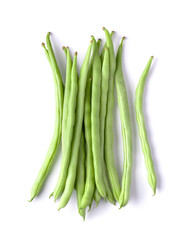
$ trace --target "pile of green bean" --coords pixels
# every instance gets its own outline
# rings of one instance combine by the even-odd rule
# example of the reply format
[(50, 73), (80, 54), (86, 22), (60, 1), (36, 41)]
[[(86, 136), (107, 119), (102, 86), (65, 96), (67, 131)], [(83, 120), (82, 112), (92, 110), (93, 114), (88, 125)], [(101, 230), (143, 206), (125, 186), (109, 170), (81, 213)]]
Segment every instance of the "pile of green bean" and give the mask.
[[(70, 48), (62, 47), (66, 56), (66, 72), (65, 85), (64, 87), (61, 75), (55, 56), (50, 39), (50, 32), (46, 37), (46, 45), (42, 43), (49, 64), (52, 70), (55, 88), (55, 127), (53, 136), (45, 159), (31, 190), (31, 201), (38, 195), (52, 166), (61, 140), (62, 140), (62, 156), (60, 170), (57, 182), (55, 188), (51, 194), (55, 201), (59, 198), (59, 203), (58, 210), (66, 206), (71, 196), (74, 189), (76, 189), (78, 210), (79, 214), (85, 219), (86, 211), (87, 206), (91, 210), (93, 199), (98, 204), (101, 198), (115, 205), (119, 201), (120, 208), (128, 204), (129, 198), (131, 181), (132, 159), (132, 136), (129, 106), (124, 78), (122, 70), (122, 52), (124, 37), (122, 39), (115, 58), (114, 48), (112, 37), (114, 32), (109, 33), (107, 29), (103, 28), (106, 39), (106, 43), (100, 53), (100, 38), (97, 42), (93, 35), (92, 37), (79, 74), (79, 76), (77, 70), (77, 53), (76, 51), (72, 60), (69, 49)], [(148, 175), (148, 181), (155, 195), (156, 189), (156, 178), (145, 126), (143, 111), (143, 94), (145, 83), (153, 58), (151, 57), (140, 79), (136, 90), (135, 107), (138, 127)], [(120, 114), (124, 156), (122, 182), (120, 186), (117, 170), (115, 166), (113, 146), (113, 123), (114, 101), (114, 89), (116, 85), (119, 110)]]

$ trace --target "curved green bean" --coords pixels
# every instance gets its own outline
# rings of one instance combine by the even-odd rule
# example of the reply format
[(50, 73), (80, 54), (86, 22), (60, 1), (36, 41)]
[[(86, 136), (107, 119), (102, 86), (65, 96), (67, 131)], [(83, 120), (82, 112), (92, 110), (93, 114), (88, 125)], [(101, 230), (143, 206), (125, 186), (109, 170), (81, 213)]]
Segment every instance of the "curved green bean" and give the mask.
[[(77, 65), (77, 51), (74, 56), (73, 64), (72, 65), (71, 74), (67, 73), (69, 74), (71, 78), (70, 83), (71, 84), (70, 97), (68, 103), (68, 111), (68, 115), (66, 123), (66, 130), (64, 131), (64, 135), (61, 139), (66, 142), (63, 145), (63, 150), (61, 164), (60, 173), (58, 179), (57, 184), (54, 190), (53, 197), (54, 195), (54, 200), (58, 199), (62, 193), (63, 193), (66, 181), (70, 159), (71, 153), (71, 146), (73, 137), (73, 133), (75, 122), (75, 116), (77, 101), (78, 86)], [(68, 58), (70, 57), (69, 54), (69, 50), (67, 49)], [(63, 126), (65, 129), (65, 122)], [(68, 88), (67, 91), (69, 90)]]
[(86, 209), (81, 207), (81, 201), (84, 193), (85, 185), (85, 154), (86, 156), (85, 147), (85, 141), (83, 131), (81, 135), (81, 136), (79, 152), (79, 158), (77, 168), (76, 184), (77, 200), (79, 214), (83, 217), (84, 221), (85, 219), (85, 211)]
[(88, 76), (89, 63), (90, 59), (92, 45), (92, 41), (89, 46), (83, 63), (80, 71), (79, 82), (78, 98), (77, 99), (76, 117), (75, 126), (73, 136), (72, 147), (70, 164), (68, 170), (68, 176), (67, 176), (65, 188), (61, 198), (59, 202), (59, 206), (58, 210), (64, 207), (65, 207), (68, 202), (73, 191), (76, 176), (76, 172), (78, 159), (79, 150), (81, 134), (83, 121), (84, 111), (85, 90)]
[(123, 142), (124, 157), (123, 170), (122, 182), (121, 191), (119, 199), (120, 208), (128, 203), (129, 199), (130, 188), (131, 182), (132, 157), (132, 138), (131, 125), (129, 107), (126, 88), (123, 74), (122, 69), (122, 49), (123, 41), (125, 38), (124, 36), (118, 49), (116, 60), (116, 66), (115, 79), (116, 87), (118, 102), (119, 109), (121, 121), (121, 125)]
[(53, 163), (55, 155), (57, 151), (61, 138), (62, 117), (63, 97), (63, 85), (61, 75), (55, 57), (50, 40), (50, 33), (48, 33), (46, 38), (47, 48), (49, 49), (46, 49), (44, 43), (42, 46), (44, 47), (46, 55), (52, 69), (54, 81), (55, 89), (55, 124), (54, 133), (49, 147), (45, 158), (41, 168), (31, 190), (31, 199), (28, 201), (32, 201), (39, 193), (42, 187), (43, 183), (44, 183)]
[(155, 196), (156, 190), (157, 180), (155, 172), (151, 154), (150, 146), (149, 146), (147, 134), (145, 126), (145, 122), (143, 112), (143, 95), (145, 84), (146, 79), (148, 75), (153, 58), (154, 57), (151, 57), (148, 62), (140, 78), (138, 85), (136, 89), (135, 98), (135, 106), (136, 116), (141, 144), (145, 160), (145, 163), (148, 175), (148, 181), (150, 185), (153, 190)]
[(105, 158), (107, 170), (108, 175), (114, 197), (118, 202), (119, 199), (120, 191), (121, 191), (117, 172), (114, 161), (113, 140), (113, 121), (114, 101), (114, 77), (116, 65), (114, 50), (112, 39), (107, 29), (103, 28), (106, 38), (107, 46), (109, 50), (110, 67), (109, 74), (109, 86), (107, 102), (106, 120), (105, 127)]
[(92, 148), (91, 129), (91, 78), (89, 78), (87, 82), (85, 98), (85, 102), (84, 121), (85, 136), (86, 142), (86, 147), (87, 151), (86, 158), (86, 180), (84, 194), (81, 201), (80, 208), (86, 208), (90, 203), (92, 199), (94, 193), (95, 185), (94, 173), (93, 160)]
[(91, 110), (91, 127), (92, 145), (93, 157), (94, 169), (96, 186), (97, 186), (99, 192), (103, 198), (106, 198), (106, 191), (103, 176), (102, 158), (100, 140), (100, 94), (101, 74), (101, 62), (96, 41), (94, 37), (92, 37), (93, 43), (93, 54), (94, 54), (92, 70), (93, 75), (92, 84), (92, 89)]

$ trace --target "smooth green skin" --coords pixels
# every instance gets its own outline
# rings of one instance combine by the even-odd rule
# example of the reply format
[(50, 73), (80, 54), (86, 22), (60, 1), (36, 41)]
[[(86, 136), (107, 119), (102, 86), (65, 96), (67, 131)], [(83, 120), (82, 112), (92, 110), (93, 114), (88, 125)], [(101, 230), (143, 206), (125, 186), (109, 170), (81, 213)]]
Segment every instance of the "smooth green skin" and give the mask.
[(153, 58), (154, 57), (151, 57), (148, 62), (140, 78), (135, 94), (135, 106), (136, 116), (141, 144), (145, 160), (145, 163), (148, 175), (148, 181), (150, 185), (153, 190), (155, 196), (156, 191), (157, 179), (155, 172), (151, 154), (150, 146), (149, 146), (145, 123), (143, 111), (143, 95), (146, 79), (148, 75)]
[[(101, 61), (103, 62), (105, 51), (106, 46), (107, 48), (107, 43), (105, 41), (105, 43), (102, 50), (101, 55)], [(111, 37), (113, 37), (114, 33), (114, 31), (111, 31), (111, 35), (110, 33)]]
[(132, 134), (131, 127), (130, 114), (126, 88), (123, 74), (122, 69), (122, 52), (123, 40), (126, 38), (122, 38), (122, 40), (117, 52), (116, 63), (117, 69), (116, 67), (115, 78), (116, 87), (118, 102), (119, 110), (121, 122), (122, 135), (123, 141), (124, 161), (123, 166), (123, 173), (122, 180), (121, 191), (119, 199), (120, 208), (128, 203), (129, 199), (131, 181), (132, 159)]
[(73, 191), (74, 185), (75, 183), (77, 166), (79, 150), (81, 134), (82, 130), (84, 111), (85, 90), (88, 76), (89, 63), (90, 59), (91, 51), (92, 47), (92, 43), (90, 43), (83, 63), (80, 71), (79, 82), (79, 87), (77, 100), (76, 115), (75, 127), (74, 129), (72, 145), (71, 157), (69, 166), (68, 170), (68, 174), (64, 191), (59, 202), (59, 205), (58, 210), (64, 207), (65, 207), (69, 200)]
[[(63, 141), (65, 141), (65, 144), (63, 144), (63, 148), (61, 164), (60, 172), (57, 183), (56, 188), (55, 186), (53, 197), (54, 195), (54, 200), (58, 199), (62, 193), (63, 193), (66, 181), (70, 159), (72, 147), (71, 149), (72, 144), (73, 134), (73, 133), (75, 122), (75, 116), (77, 101), (78, 85), (77, 64), (77, 53), (75, 53), (73, 62), (70, 76), (71, 76), (70, 84), (71, 86), (70, 95), (68, 99), (68, 109), (66, 125), (67, 126), (63, 125), (63, 127), (67, 129), (63, 132), (64, 136), (62, 138)], [(66, 93), (65, 91), (65, 95), (66, 97)], [(70, 57), (69, 55), (68, 58)]]
[(109, 50), (110, 63), (109, 78), (109, 86), (107, 104), (106, 118), (105, 129), (105, 159), (107, 170), (108, 176), (111, 186), (114, 197), (118, 202), (119, 198), (121, 190), (119, 182), (118, 175), (115, 165), (114, 159), (113, 142), (113, 122), (114, 102), (114, 77), (116, 65), (114, 50), (114, 47), (112, 42), (112, 38), (109, 33), (107, 29), (103, 28), (103, 29), (105, 33), (107, 46)]
[(94, 199), (96, 203), (96, 207), (97, 207), (101, 198), (101, 196), (99, 192), (98, 191), (97, 186), (95, 189), (94, 195)]
[(92, 89), (91, 110), (91, 130), (92, 142), (93, 162), (94, 164), (95, 182), (99, 192), (103, 198), (106, 198), (106, 190), (103, 177), (102, 156), (101, 152), (100, 137), (100, 115), (99, 117), (100, 111), (100, 95), (101, 73), (101, 62), (96, 41), (94, 37), (92, 37), (93, 43), (93, 54), (94, 56), (93, 61), (92, 72), (93, 76), (92, 81)]
[(102, 69), (102, 73), (101, 88), (100, 107), (100, 132), (101, 150), (102, 157), (103, 171), (103, 177), (106, 190), (107, 194), (107, 197), (110, 202), (114, 204), (115, 202), (114, 198), (108, 183), (106, 176), (106, 169), (104, 157), (104, 138), (105, 124), (106, 112), (107, 100), (108, 92), (109, 74), (109, 53), (108, 48), (105, 48), (104, 59), (103, 58)]
[(98, 50), (100, 50), (101, 40), (100, 38), (99, 40), (98, 38), (97, 43)]
[(55, 122), (54, 133), (49, 147), (45, 158), (41, 168), (31, 190), (31, 199), (28, 201), (32, 201), (39, 193), (44, 183), (49, 172), (54, 161), (54, 158), (58, 148), (61, 138), (62, 117), (63, 95), (63, 85), (61, 76), (55, 57), (50, 40), (49, 35), (50, 37), (50, 33), (48, 33), (46, 39), (48, 51), (43, 43), (42, 46), (44, 47), (46, 56), (50, 65), (52, 69), (55, 88)]
[(95, 196), (93, 196), (90, 203), (89, 202), (89, 207), (88, 212), (91, 210), (94, 197)]
[(85, 208), (89, 205), (92, 200), (94, 192), (95, 186), (94, 170), (93, 163), (92, 145), (91, 132), (91, 79), (89, 78), (87, 82), (85, 98), (85, 102), (84, 121), (85, 136), (86, 142), (86, 147), (87, 151), (86, 158), (86, 182), (85, 187), (84, 194), (81, 201), (80, 208)]
[(66, 76), (64, 97), (63, 112), (62, 132), (62, 149), (64, 149), (64, 145), (66, 144), (65, 133), (67, 126), (67, 119), (69, 110), (70, 110), (68, 106), (70, 96), (71, 84), (71, 76), (72, 62), (68, 46), (67, 48), (64, 48), (66, 52), (66, 66)]
[(86, 155), (85, 148), (85, 141), (84, 136), (82, 131), (81, 137), (79, 153), (79, 158), (77, 167), (76, 184), (77, 201), (79, 214), (83, 217), (83, 220), (85, 220), (85, 208), (81, 208), (81, 200), (83, 196), (85, 187), (85, 159)]

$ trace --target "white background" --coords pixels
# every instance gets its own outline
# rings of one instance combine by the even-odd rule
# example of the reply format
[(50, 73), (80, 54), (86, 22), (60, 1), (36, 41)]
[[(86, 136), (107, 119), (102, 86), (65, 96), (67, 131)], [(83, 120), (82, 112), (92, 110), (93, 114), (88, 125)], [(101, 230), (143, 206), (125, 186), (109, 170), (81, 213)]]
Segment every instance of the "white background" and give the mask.
[[(146, 0), (124, 1), (90, 1), (86, 0), (76, 1), (31, 1), (1, 1), (0, 10), (1, 35), (0, 40), (0, 147), (0, 219), (1, 223), (0, 238), (5, 239), (96, 239), (177, 239), (192, 239), (193, 193), (193, 140), (193, 39), (192, 28), (193, 18), (191, 1)], [(69, 46), (72, 54), (78, 50), (78, 69), (80, 67), (92, 34), (97, 38), (104, 40), (103, 26), (116, 32), (114, 39), (115, 51), (123, 35), (127, 37), (124, 43), (123, 66), (127, 88), (132, 120), (134, 149), (131, 192), (130, 203), (119, 211), (119, 206), (113, 206), (102, 201), (96, 209), (94, 204), (84, 223), (78, 214), (75, 192), (66, 208), (58, 212), (57, 208), (58, 204), (48, 197), (56, 183), (60, 165), (61, 155), (61, 149), (57, 156), (54, 166), (40, 195), (31, 203), (26, 202), (30, 197), (30, 190), (45, 156), (53, 132), (55, 107), (54, 90), (52, 75), (41, 45), (45, 39), (47, 31), (53, 32), (51, 38), (63, 78), (65, 74), (65, 57), (61, 49), (62, 45)], [(153, 158), (158, 179), (157, 195), (152, 198), (152, 191), (148, 184), (146, 169), (138, 135), (134, 112), (134, 93), (140, 76), (151, 54), (155, 57), (147, 82), (144, 97), (144, 110)], [(116, 165), (121, 179), (123, 157), (122, 152), (122, 143), (118, 108), (116, 100), (114, 139)]]

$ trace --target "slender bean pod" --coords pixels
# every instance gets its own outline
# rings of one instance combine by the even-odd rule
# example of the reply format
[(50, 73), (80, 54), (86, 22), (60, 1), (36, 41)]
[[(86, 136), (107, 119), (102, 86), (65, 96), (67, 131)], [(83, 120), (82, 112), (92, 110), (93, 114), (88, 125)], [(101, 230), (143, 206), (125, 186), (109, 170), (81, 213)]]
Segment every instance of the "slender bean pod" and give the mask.
[(31, 190), (31, 199), (28, 201), (32, 201), (39, 193), (43, 185), (54, 161), (54, 158), (58, 148), (61, 138), (62, 117), (63, 95), (63, 85), (61, 76), (55, 57), (50, 40), (49, 35), (50, 37), (50, 33), (48, 33), (46, 39), (48, 51), (43, 43), (42, 46), (44, 47), (46, 56), (50, 65), (52, 69), (55, 88), (55, 124), (54, 133), (49, 147), (45, 158), (41, 168)]
[(59, 207), (58, 210), (64, 207), (65, 207), (68, 202), (73, 191), (76, 176), (76, 172), (78, 159), (79, 150), (81, 134), (83, 121), (84, 111), (85, 90), (86, 86), (86, 81), (87, 83), (89, 65), (92, 43), (90, 43), (83, 63), (80, 71), (79, 82), (79, 86), (77, 102), (76, 115), (76, 119), (74, 131), (73, 136), (72, 147), (70, 164), (68, 170), (68, 176), (67, 176), (65, 188), (59, 203)]
[[(66, 124), (66, 131), (64, 132), (63, 141), (65, 141), (65, 144), (63, 144), (63, 150), (61, 164), (60, 172), (57, 183), (56, 188), (55, 186), (53, 197), (54, 195), (54, 200), (58, 199), (62, 193), (63, 193), (67, 176), (70, 159), (71, 153), (71, 146), (73, 137), (73, 133), (75, 121), (75, 116), (77, 101), (78, 86), (77, 67), (77, 53), (75, 53), (72, 67), (70, 76), (71, 76), (71, 83), (70, 97), (68, 103), (68, 115)], [(65, 124), (64, 127), (65, 129)]]
[(106, 198), (106, 191), (103, 176), (102, 158), (100, 140), (100, 94), (101, 74), (101, 62), (100, 57), (97, 46), (96, 40), (92, 36), (93, 44), (93, 52), (94, 56), (93, 61), (93, 67), (92, 71), (93, 75), (92, 84), (92, 90), (91, 111), (91, 125), (92, 145), (93, 157), (94, 169), (96, 186), (97, 186), (99, 192), (103, 198)]
[(102, 158), (104, 181), (105, 186), (107, 194), (107, 197), (110, 202), (114, 204), (115, 201), (107, 180), (106, 175), (106, 169), (104, 157), (104, 136), (105, 126), (106, 112), (107, 100), (108, 92), (109, 74), (109, 52), (107, 46), (105, 49), (104, 57), (102, 65), (102, 72), (101, 89), (100, 108), (100, 134), (101, 150)]
[(151, 57), (148, 62), (140, 78), (135, 94), (135, 106), (136, 116), (141, 144), (145, 160), (145, 163), (148, 175), (148, 181), (150, 185), (153, 190), (155, 196), (156, 191), (157, 179), (152, 159), (150, 147), (148, 141), (147, 133), (146, 130), (144, 117), (143, 112), (143, 95), (146, 79), (148, 75), (153, 58), (154, 57)]
[(121, 191), (119, 182), (118, 175), (115, 165), (114, 159), (113, 142), (113, 122), (114, 102), (114, 77), (116, 65), (114, 50), (113, 44), (112, 42), (112, 38), (109, 33), (107, 29), (103, 28), (106, 38), (107, 46), (109, 50), (110, 67), (109, 74), (109, 86), (107, 104), (106, 118), (105, 129), (105, 160), (109, 179), (113, 193), (114, 197), (118, 202), (119, 198), (120, 192)]
[(79, 157), (77, 169), (76, 183), (77, 201), (79, 214), (83, 217), (84, 221), (85, 219), (85, 208), (81, 208), (81, 201), (84, 193), (85, 185), (85, 159), (86, 155), (85, 148), (85, 141), (83, 132), (82, 131), (81, 138), (79, 152)]
[(91, 132), (91, 78), (89, 78), (87, 82), (86, 92), (85, 97), (85, 103), (84, 120), (84, 124), (85, 134), (87, 154), (86, 155), (86, 181), (84, 194), (81, 201), (80, 207), (82, 208), (86, 208), (90, 203), (93, 197), (95, 186), (94, 170), (93, 163), (92, 145)]
[(129, 199), (130, 188), (131, 182), (132, 157), (132, 134), (131, 127), (130, 114), (126, 88), (123, 74), (122, 69), (122, 51), (123, 41), (125, 38), (123, 37), (120, 45), (118, 49), (116, 60), (116, 66), (115, 79), (116, 87), (118, 102), (120, 116), (121, 120), (121, 124), (123, 143), (124, 156), (123, 171), (121, 190), (120, 196), (119, 199), (120, 208), (128, 203)]

